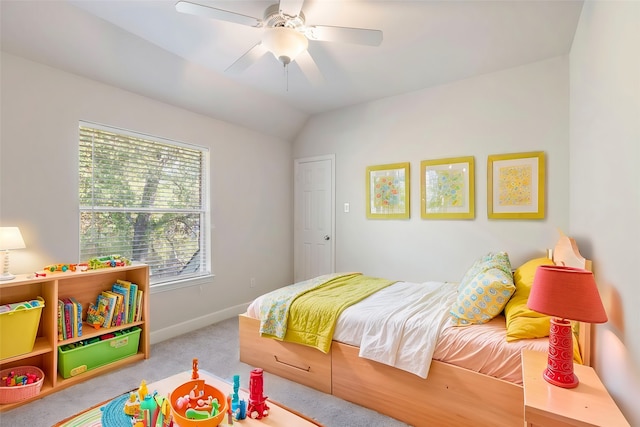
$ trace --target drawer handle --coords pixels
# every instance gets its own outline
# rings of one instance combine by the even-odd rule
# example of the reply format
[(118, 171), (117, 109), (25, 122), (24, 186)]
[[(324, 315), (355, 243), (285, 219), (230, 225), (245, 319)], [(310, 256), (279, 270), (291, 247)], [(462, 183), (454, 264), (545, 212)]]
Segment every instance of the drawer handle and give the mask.
[(284, 362), (280, 360), (279, 360), (277, 355), (274, 355), (274, 357), (276, 361), (277, 362), (303, 371), (310, 372), (311, 367), (309, 366), (306, 368), (300, 367), (293, 364)]

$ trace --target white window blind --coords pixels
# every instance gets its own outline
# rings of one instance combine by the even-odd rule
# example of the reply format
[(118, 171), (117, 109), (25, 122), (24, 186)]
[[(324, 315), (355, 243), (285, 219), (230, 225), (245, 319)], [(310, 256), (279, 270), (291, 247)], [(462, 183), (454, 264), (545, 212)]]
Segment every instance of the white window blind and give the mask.
[(79, 133), (80, 260), (111, 255), (118, 255), (150, 265), (150, 280), (152, 285), (202, 276), (210, 274), (209, 239), (209, 211), (206, 184), (208, 180), (208, 150), (202, 148), (80, 121)]

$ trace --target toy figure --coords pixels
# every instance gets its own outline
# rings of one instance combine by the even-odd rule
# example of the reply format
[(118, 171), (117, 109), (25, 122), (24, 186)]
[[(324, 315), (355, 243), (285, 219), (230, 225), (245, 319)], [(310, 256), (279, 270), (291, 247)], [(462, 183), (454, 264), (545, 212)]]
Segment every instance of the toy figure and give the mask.
[(192, 362), (192, 379), (195, 380), (199, 378), (198, 369), (198, 359), (196, 358), (194, 358)]
[(125, 404), (124, 409), (124, 413), (131, 416), (136, 416), (139, 414), (140, 410), (140, 402), (137, 398), (137, 394), (135, 392), (131, 392), (128, 400)]
[(139, 387), (138, 392), (138, 398), (141, 403), (149, 393), (148, 390), (145, 380), (142, 380)]
[(242, 420), (246, 418), (246, 403), (243, 398), (241, 401), (238, 394), (239, 386), (239, 375), (233, 375), (233, 392), (230, 396), (231, 403), (229, 404), (233, 417), (237, 420)]
[(249, 398), (248, 412), (251, 418), (256, 419), (260, 419), (268, 415), (269, 408), (266, 402), (267, 397), (263, 395), (263, 369), (259, 368), (256, 368), (251, 371), (249, 389), (250, 393)]

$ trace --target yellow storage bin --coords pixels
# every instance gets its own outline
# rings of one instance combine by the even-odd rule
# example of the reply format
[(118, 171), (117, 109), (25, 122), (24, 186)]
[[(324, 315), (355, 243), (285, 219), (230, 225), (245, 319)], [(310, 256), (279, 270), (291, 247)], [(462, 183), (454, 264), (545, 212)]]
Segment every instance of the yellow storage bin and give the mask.
[(39, 297), (34, 300), (4, 305), (0, 305), (0, 359), (4, 359), (31, 352), (34, 346), (40, 321), (42, 310), (45, 304), (43, 298)]

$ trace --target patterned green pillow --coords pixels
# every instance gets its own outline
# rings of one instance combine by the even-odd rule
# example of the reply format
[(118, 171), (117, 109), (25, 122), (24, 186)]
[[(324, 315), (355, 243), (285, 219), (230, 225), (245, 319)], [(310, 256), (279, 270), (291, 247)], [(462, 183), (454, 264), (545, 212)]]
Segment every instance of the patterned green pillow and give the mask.
[(461, 326), (485, 323), (501, 313), (511, 296), (515, 291), (512, 273), (507, 274), (501, 268), (492, 268), (478, 274), (468, 282), (466, 286), (459, 292), (456, 300), (452, 305), (450, 312), (454, 325)]
[(463, 289), (479, 274), (493, 268), (497, 268), (503, 271), (508, 275), (512, 276), (512, 271), (510, 261), (507, 252), (491, 252), (477, 259), (471, 267), (467, 270), (458, 287), (458, 293)]

